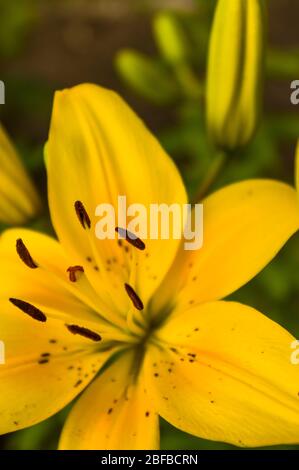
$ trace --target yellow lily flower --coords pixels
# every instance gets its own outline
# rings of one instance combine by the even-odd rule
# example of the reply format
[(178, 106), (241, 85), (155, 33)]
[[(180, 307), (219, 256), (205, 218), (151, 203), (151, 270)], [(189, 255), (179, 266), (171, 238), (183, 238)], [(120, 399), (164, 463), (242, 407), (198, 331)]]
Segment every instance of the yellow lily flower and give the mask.
[(3, 127), (0, 124), (0, 222), (9, 225), (17, 225), (24, 224), (37, 215), (41, 207), (41, 203), (38, 195), (15, 149)]
[(59, 242), (45, 235), (22, 229), (5, 231), (0, 244), (3, 277), (0, 286), (1, 317), (0, 326), (1, 338), (6, 344), (6, 364), (0, 367), (1, 394), (0, 401), (0, 433), (6, 433), (32, 425), (54, 414), (90, 385), (75, 404), (63, 428), (59, 449), (156, 449), (159, 445), (159, 415), (180, 429), (207, 439), (224, 441), (240, 446), (255, 446), (299, 442), (299, 371), (290, 361), (292, 337), (287, 331), (255, 310), (242, 304), (221, 300), (250, 280), (268, 263), (299, 226), (296, 191), (285, 184), (268, 180), (244, 181), (219, 190), (204, 201), (204, 247), (197, 251), (185, 251), (180, 240), (99, 240), (94, 236), (95, 208), (98, 202), (116, 203), (119, 194), (126, 195), (129, 203), (186, 203), (186, 192), (178, 171), (155, 139), (127, 105), (115, 93), (87, 83), (56, 94), (49, 137), (46, 149), (50, 211)]

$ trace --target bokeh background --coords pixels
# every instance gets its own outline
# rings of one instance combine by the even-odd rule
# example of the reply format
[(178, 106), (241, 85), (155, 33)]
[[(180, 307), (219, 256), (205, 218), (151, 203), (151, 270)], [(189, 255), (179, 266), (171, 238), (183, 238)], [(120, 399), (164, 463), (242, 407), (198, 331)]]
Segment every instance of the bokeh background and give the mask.
[[(160, 139), (180, 168), (191, 198), (195, 196), (213, 162), (214, 152), (206, 137), (204, 121), (204, 88), (208, 39), (215, 2), (211, 0), (38, 0), (0, 0), (0, 78), (6, 84), (6, 104), (0, 107), (0, 118), (16, 144), (24, 162), (32, 175), (44, 200), (44, 214), (30, 225), (48, 232), (52, 231), (47, 214), (45, 170), (43, 160), (43, 147), (47, 136), (54, 90), (88, 81), (112, 88), (121, 93)], [(269, 5), (269, 23), (264, 108), (263, 119), (254, 140), (243, 150), (232, 156), (209, 191), (228, 183), (251, 177), (272, 177), (294, 184), (294, 151), (299, 132), (299, 108), (290, 103), (290, 82), (299, 78), (299, 0), (270, 0)], [(299, 339), (299, 237), (295, 236), (272, 263), (255, 279), (232, 297), (260, 310), (284, 326)], [(0, 438), (0, 447), (6, 449), (56, 449), (60, 431), (68, 409), (39, 425)], [(180, 26), (188, 53), (187, 64), (183, 70), (169, 61), (160, 42), (173, 46), (173, 38), (157, 29), (157, 16), (162, 10), (171, 13)], [(198, 439), (183, 433), (161, 422), (161, 449), (229, 449), (234, 447), (219, 443), (213, 443)], [(130, 49), (142, 54), (143, 66), (139, 69), (122, 65), (123, 49)], [(275, 207), (269, 207), (269, 211), (275, 211)]]

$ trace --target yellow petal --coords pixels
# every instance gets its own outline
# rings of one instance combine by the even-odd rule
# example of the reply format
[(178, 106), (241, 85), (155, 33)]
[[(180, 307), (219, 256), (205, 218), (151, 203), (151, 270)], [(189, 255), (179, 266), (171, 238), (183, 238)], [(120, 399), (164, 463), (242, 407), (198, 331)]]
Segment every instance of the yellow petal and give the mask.
[[(95, 256), (100, 268), (101, 284), (105, 284), (110, 293), (111, 301), (125, 306), (129, 304), (122, 284), (130, 279), (135, 289), (145, 303), (164, 276), (173, 260), (178, 246), (178, 240), (145, 240), (147, 250), (143, 253), (129, 247), (134, 253), (132, 258), (115, 241), (99, 240), (95, 239), (94, 226), (101, 219), (95, 216), (96, 206), (102, 203), (111, 203), (117, 211), (118, 196), (127, 196), (127, 205), (134, 203), (144, 204), (148, 210), (150, 203), (186, 203), (186, 194), (182, 181), (174, 165), (158, 143), (141, 121), (119, 96), (112, 92), (91, 84), (84, 84), (56, 94), (55, 98), (49, 138), (46, 149), (49, 190), (49, 200), (52, 219), (59, 238), (72, 253), (78, 254), (83, 258)], [(82, 201), (92, 221), (91, 244), (87, 234), (80, 225), (74, 211), (74, 203), (77, 199)], [(94, 285), (99, 285), (99, 275), (92, 270), (86, 273)], [(113, 266), (107, 269), (107, 263), (112, 261)], [(91, 249), (93, 243), (95, 247), (95, 254)]]
[[(203, 228), (204, 232), (203, 247), (196, 251), (185, 251), (182, 246), (175, 262), (157, 296), (153, 307), (156, 312), (169, 301), (179, 303), (181, 307), (196, 303), (221, 299), (232, 293), (256, 276), (273, 258), (291, 236), (299, 229), (299, 215), (298, 204), (295, 190), (283, 183), (269, 180), (250, 180), (230, 185), (214, 193), (203, 201)], [(174, 297), (173, 292), (180, 292)]]
[(1, 300), (0, 331), (0, 338), (5, 347), (5, 364), (0, 366), (0, 381), (1, 385), (0, 404), (0, 434), (17, 430), (37, 423), (49, 417), (61, 409), (86, 387), (113, 351), (100, 352), (98, 344), (86, 338), (70, 333), (62, 322), (48, 318), (47, 322), (43, 323), (34, 320), (17, 309), (7, 301)]
[(151, 397), (147, 395), (143, 385), (135, 376), (133, 366), (134, 357), (131, 353), (127, 353), (120, 357), (92, 384), (78, 401), (72, 410), (65, 425), (60, 441), (60, 449), (65, 450), (118, 450), (157, 449), (159, 445), (159, 436), (158, 417), (152, 405)]
[(237, 303), (219, 301), (200, 306), (184, 312), (178, 312), (175, 318), (167, 322), (157, 334), (162, 348), (153, 345), (147, 356), (145, 365), (149, 389), (160, 415), (175, 426), (187, 432), (206, 439), (228, 442), (240, 446), (257, 446), (292, 443), (299, 443), (299, 368), (291, 363), (291, 345), (294, 339), (287, 331), (255, 310)]
[(41, 205), (38, 195), (17, 153), (3, 127), (0, 124), (0, 221), (5, 224), (16, 225), (25, 223), (31, 218), (37, 215)]

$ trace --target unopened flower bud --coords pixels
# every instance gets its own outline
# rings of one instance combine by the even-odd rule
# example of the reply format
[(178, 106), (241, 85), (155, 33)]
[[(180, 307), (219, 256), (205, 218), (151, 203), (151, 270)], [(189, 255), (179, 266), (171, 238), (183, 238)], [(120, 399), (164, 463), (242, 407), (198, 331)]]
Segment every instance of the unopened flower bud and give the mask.
[(263, 0), (218, 0), (211, 35), (209, 51), (207, 87), (207, 123), (209, 135), (216, 146), (226, 150), (233, 150), (248, 143), (252, 137), (256, 128), (259, 116), (262, 92), (264, 65), (265, 25), (264, 4)]

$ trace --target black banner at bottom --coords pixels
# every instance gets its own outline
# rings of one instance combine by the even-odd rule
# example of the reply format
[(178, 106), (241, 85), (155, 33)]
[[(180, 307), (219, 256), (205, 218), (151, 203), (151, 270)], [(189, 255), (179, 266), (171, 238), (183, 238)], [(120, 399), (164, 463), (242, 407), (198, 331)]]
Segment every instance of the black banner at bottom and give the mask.
[(39, 465), (48, 464), (52, 465), (56, 463), (80, 465), (93, 465), (94, 468), (117, 466), (129, 469), (135, 469), (147, 466), (165, 466), (169, 467), (176, 466), (199, 466), (203, 468), (208, 468), (212, 465), (222, 466), (227, 465), (231, 467), (235, 465), (239, 467), (244, 464), (253, 465), (257, 464), (266, 465), (281, 464), (285, 466), (289, 461), (290, 465), (297, 456), (295, 450), (254, 450), (214, 451), (203, 450), (199, 451), (0, 451), (0, 456), (1, 468), (4, 468), (5, 463), (12, 465), (16, 464), (26, 465), (27, 463), (31, 466), (35, 463)]

